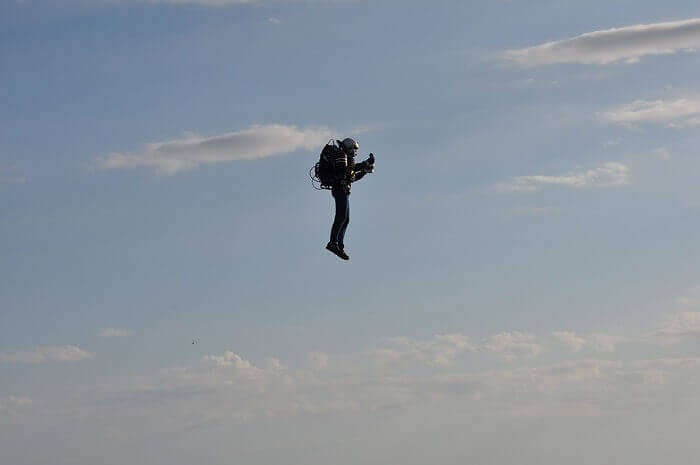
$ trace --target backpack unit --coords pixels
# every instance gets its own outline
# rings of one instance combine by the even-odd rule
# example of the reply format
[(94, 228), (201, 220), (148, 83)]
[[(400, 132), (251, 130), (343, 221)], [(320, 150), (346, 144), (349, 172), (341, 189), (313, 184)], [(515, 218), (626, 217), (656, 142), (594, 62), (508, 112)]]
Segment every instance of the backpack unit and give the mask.
[(319, 182), (321, 189), (331, 189), (333, 185), (344, 178), (347, 170), (347, 157), (341, 148), (339, 141), (331, 140), (327, 143), (323, 149), (318, 160), (313, 169), (314, 173), (312, 179)]

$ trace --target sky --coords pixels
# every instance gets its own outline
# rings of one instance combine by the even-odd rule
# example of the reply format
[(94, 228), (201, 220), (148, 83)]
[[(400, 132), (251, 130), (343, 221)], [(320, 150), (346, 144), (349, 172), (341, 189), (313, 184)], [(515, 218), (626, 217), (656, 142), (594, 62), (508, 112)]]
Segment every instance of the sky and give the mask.
[[(0, 427), (0, 463), (18, 465), (248, 465), (453, 464), (694, 464), (700, 451), (695, 432), (700, 411), (700, 195), (700, 133), (700, 7), (693, 1), (417, 0), (5, 0), (0, 3)], [(352, 187), (346, 263), (324, 250), (334, 212), (329, 192), (313, 190), (308, 173), (328, 139), (356, 138), (362, 157), (375, 153), (376, 170)]]

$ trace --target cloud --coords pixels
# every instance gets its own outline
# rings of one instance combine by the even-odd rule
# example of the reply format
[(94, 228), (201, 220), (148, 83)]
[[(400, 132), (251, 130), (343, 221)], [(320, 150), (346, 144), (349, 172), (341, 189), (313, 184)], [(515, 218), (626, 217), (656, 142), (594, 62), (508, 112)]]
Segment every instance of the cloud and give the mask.
[[(73, 400), (62, 399), (53, 405), (42, 399), (41, 404), (53, 409), (42, 417), (54, 418), (121, 417), (139, 420), (139, 428), (150, 428), (154, 431), (178, 431), (214, 424), (253, 422), (259, 419), (298, 416), (369, 414), (441, 405), (482, 413), (518, 416), (563, 415), (609, 415), (610, 409), (636, 411), (642, 408), (667, 405), (670, 399), (680, 403), (700, 401), (696, 388), (700, 381), (700, 357), (629, 360), (568, 359), (565, 351), (550, 350), (551, 357), (561, 357), (558, 361), (531, 360), (549, 349), (532, 334), (514, 331), (493, 334), (477, 345), (462, 333), (438, 334), (425, 341), (403, 337), (391, 339), (378, 349), (334, 356), (333, 370), (326, 369), (328, 356), (322, 351), (309, 354), (309, 365), (295, 369), (286, 368), (277, 358), (267, 358), (261, 366), (231, 350), (205, 356), (192, 366), (180, 366), (138, 376), (132, 375), (83, 389)], [(617, 344), (630, 342), (657, 343), (643, 337), (631, 338), (598, 334), (580, 335), (572, 331), (557, 331), (553, 338), (573, 351), (614, 352)], [(699, 314), (676, 314), (660, 325), (657, 332), (670, 339), (700, 336), (700, 318)], [(495, 369), (481, 363), (456, 363), (459, 354), (494, 354), (510, 362), (507, 367)], [(0, 398), (1, 405), (32, 405), (18, 397), (12, 401)], [(424, 370), (426, 365), (440, 370)]]
[(317, 149), (333, 136), (328, 128), (313, 128), (301, 129), (293, 126), (275, 125), (258, 125), (242, 130), (209, 137), (191, 134), (181, 139), (147, 144), (141, 152), (123, 154), (119, 153), (111, 154), (97, 163), (101, 169), (126, 169), (144, 167), (151, 168), (162, 174), (172, 174), (207, 164), (259, 159), (294, 152), (301, 149), (309, 150)]
[(129, 337), (134, 333), (131, 331), (126, 329), (106, 328), (100, 331), (99, 336), (104, 338), (125, 337)]
[(69, 416), (121, 416), (152, 421), (156, 431), (225, 423), (245, 423), (260, 419), (296, 416), (339, 415), (404, 410), (443, 402), (489, 414), (525, 416), (572, 414), (589, 415), (609, 415), (611, 405), (617, 409), (637, 409), (643, 406), (664, 405), (670, 398), (680, 402), (698, 395), (695, 388), (700, 379), (700, 358), (675, 358), (668, 359), (622, 361), (589, 359), (567, 360), (536, 366), (523, 365), (494, 370), (457, 370), (417, 374), (408, 369), (393, 375), (369, 372), (360, 365), (345, 364), (342, 371), (332, 373), (247, 366), (256, 370), (257, 376), (241, 376), (234, 365), (219, 366), (206, 360), (203, 365), (166, 371), (137, 378), (131, 375), (122, 386), (104, 385), (88, 391), (90, 399), (78, 398), (73, 405), (60, 408)]
[[(214, 424), (243, 423), (279, 417), (370, 414), (407, 411), (414, 408), (446, 406), (477, 414), (541, 417), (545, 415), (609, 415), (612, 407), (616, 413), (667, 406), (671, 400), (678, 405), (700, 405), (697, 387), (700, 382), (700, 358), (688, 357), (630, 360), (632, 352), (625, 354), (625, 360), (584, 358), (571, 360), (569, 353), (546, 346), (534, 335), (518, 331), (495, 333), (477, 344), (461, 333), (438, 334), (426, 340), (402, 337), (390, 339), (378, 349), (346, 354), (334, 354), (333, 370), (326, 369), (327, 356), (323, 351), (309, 354), (309, 365), (295, 369), (287, 368), (276, 358), (268, 358), (260, 365), (231, 350), (205, 356), (191, 366), (180, 366), (138, 376), (133, 374), (79, 390), (80, 394), (71, 399), (61, 398), (52, 403), (40, 398), (43, 418), (119, 418), (139, 421), (134, 435), (146, 432), (180, 431)], [(559, 343), (576, 352), (587, 350), (612, 354), (620, 343), (644, 343), (656, 345), (661, 338), (672, 340), (700, 336), (700, 313), (685, 312), (670, 317), (657, 327), (654, 340), (642, 335), (635, 338), (598, 334), (581, 335), (571, 331), (559, 331), (552, 334)], [(494, 354), (510, 362), (508, 366), (495, 369), (481, 363), (457, 363), (458, 356), (465, 353)], [(32, 405), (30, 400), (0, 398), (0, 405), (9, 413), (8, 406)], [(556, 360), (532, 360), (546, 351)]]
[(429, 341), (422, 341), (404, 337), (389, 338), (389, 346), (370, 351), (374, 360), (382, 363), (409, 362), (420, 361), (432, 366), (449, 366), (456, 358), (458, 354), (477, 351), (477, 347), (470, 342), (467, 336), (460, 334), (439, 334)]
[(512, 361), (523, 358), (529, 358), (536, 357), (545, 351), (544, 347), (538, 343), (533, 335), (515, 331), (513, 332), (504, 332), (490, 336), (487, 340), (481, 347), (481, 349), (498, 355), (508, 361)]
[(508, 361), (513, 361), (518, 359), (536, 357), (545, 351), (545, 347), (537, 342), (535, 336), (521, 332), (515, 331), (501, 333), (490, 336), (481, 344), (475, 344), (465, 335), (457, 333), (435, 335), (432, 340), (425, 341), (402, 337), (393, 338), (389, 339), (389, 346), (376, 349), (370, 352), (372, 359), (380, 363), (417, 362), (424, 363), (430, 366), (445, 368), (451, 366), (460, 354), (471, 352), (486, 352), (493, 353)]
[(239, 355), (231, 351), (225, 351), (223, 355), (219, 356), (215, 355), (207, 355), (203, 357), (204, 361), (213, 363), (218, 367), (233, 367), (237, 369), (244, 370), (249, 370), (253, 368), (252, 364), (248, 361), (244, 359)]
[(579, 335), (570, 331), (557, 331), (552, 334), (557, 342), (574, 352), (578, 352), (587, 349), (596, 352), (602, 352), (607, 353), (614, 352), (619, 344), (634, 341), (625, 337), (601, 334)]
[(682, 342), (691, 338), (700, 338), (700, 312), (681, 312), (669, 316), (651, 333), (651, 337), (657, 340), (663, 344), (673, 344)]
[(597, 114), (598, 118), (606, 122), (630, 126), (637, 123), (646, 123), (664, 125), (668, 127), (695, 127), (700, 126), (700, 98), (694, 97), (675, 100), (659, 100), (649, 101), (639, 100), (629, 104), (621, 105)]
[(48, 362), (50, 361), (62, 363), (67, 362), (74, 362), (94, 358), (94, 354), (83, 350), (76, 346), (68, 345), (63, 346), (38, 346), (29, 351), (5, 352), (0, 352), (0, 362), (13, 363), (22, 363), (35, 364)]
[(550, 42), (532, 47), (507, 51), (503, 55), (505, 59), (524, 66), (532, 66), (565, 63), (577, 63), (602, 65), (619, 62), (635, 63), (643, 56), (669, 54), (685, 51), (695, 51), (700, 45), (700, 17), (686, 20), (637, 25), (591, 32), (568, 39)]
[(580, 172), (573, 172), (557, 176), (533, 175), (516, 177), (509, 181), (504, 183), (500, 183), (496, 185), (496, 190), (500, 192), (533, 192), (538, 191), (547, 186), (555, 185), (579, 188), (590, 187), (600, 188), (605, 187), (613, 187), (626, 185), (630, 183), (630, 177), (629, 168), (624, 164), (617, 162), (607, 162), (597, 167)]
[(577, 352), (581, 350), (585, 347), (586, 343), (586, 339), (582, 337), (577, 335), (573, 332), (567, 331), (558, 331), (553, 333), (554, 338), (560, 343), (568, 348), (573, 351)]

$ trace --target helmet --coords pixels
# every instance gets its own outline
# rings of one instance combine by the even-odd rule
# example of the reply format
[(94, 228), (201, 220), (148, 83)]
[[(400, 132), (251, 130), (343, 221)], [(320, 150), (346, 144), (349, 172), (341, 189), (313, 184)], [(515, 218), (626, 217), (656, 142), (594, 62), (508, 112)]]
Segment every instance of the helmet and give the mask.
[(354, 139), (350, 138), (345, 138), (341, 143), (342, 148), (347, 152), (351, 152), (355, 149), (359, 149), (359, 145)]

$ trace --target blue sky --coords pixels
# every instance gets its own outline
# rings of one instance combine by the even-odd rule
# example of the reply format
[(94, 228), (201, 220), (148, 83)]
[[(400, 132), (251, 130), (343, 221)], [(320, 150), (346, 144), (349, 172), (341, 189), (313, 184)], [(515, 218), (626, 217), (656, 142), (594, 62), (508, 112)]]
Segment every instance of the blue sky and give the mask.
[[(699, 168), (700, 91), (694, 78), (700, 70), (700, 12), (694, 2), (456, 1), (26, 1), (0, 4), (0, 249), (4, 264), (0, 277), (0, 459), (12, 464), (212, 464), (497, 463), (501, 464), (690, 463), (699, 451), (692, 435), (699, 404), (700, 269), (696, 235), (700, 222)], [(376, 171), (354, 186), (346, 245), (352, 260), (343, 263), (324, 250), (334, 208), (329, 193), (312, 190), (307, 174), (328, 138), (356, 137), (362, 155), (376, 153)]]

